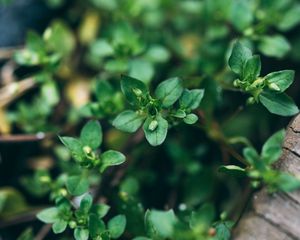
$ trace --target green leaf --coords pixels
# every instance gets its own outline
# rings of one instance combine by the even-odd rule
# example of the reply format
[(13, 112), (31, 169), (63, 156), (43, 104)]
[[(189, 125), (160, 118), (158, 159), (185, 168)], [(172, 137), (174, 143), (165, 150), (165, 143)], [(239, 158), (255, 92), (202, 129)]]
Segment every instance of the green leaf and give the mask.
[(41, 221), (45, 223), (53, 223), (57, 221), (58, 219), (59, 221), (59, 213), (57, 208), (55, 207), (50, 207), (52, 208), (48, 208), (44, 210), (43, 210), (37, 214), (37, 218)]
[(242, 79), (245, 80), (252, 81), (256, 79), (260, 74), (261, 70), (261, 62), (260, 57), (259, 55), (255, 55), (253, 56), (247, 60), (244, 66), (243, 70)]
[(82, 199), (80, 203), (80, 210), (85, 213), (88, 213), (91, 207), (92, 207), (93, 199), (91, 195), (90, 194), (86, 194)]
[(260, 157), (255, 149), (251, 147), (247, 147), (243, 149), (243, 154), (248, 163), (253, 166), (254, 164), (255, 166), (255, 162), (257, 162), (260, 158)]
[(81, 131), (80, 135), (80, 139), (83, 145), (88, 146), (95, 150), (97, 148), (101, 145), (102, 141), (102, 130), (101, 126), (99, 122), (95, 120), (91, 120), (86, 124), (85, 125)]
[(290, 44), (289, 43), (286, 39), (286, 38), (280, 35), (276, 35), (272, 36), (265, 36), (261, 38), (258, 46), (259, 50), (267, 56), (280, 58), (284, 57), (291, 48)]
[(111, 238), (116, 239), (120, 237), (123, 233), (125, 229), (126, 223), (126, 217), (123, 215), (119, 215), (109, 220), (108, 225), (108, 229), (110, 233), (111, 237)]
[(44, 43), (41, 37), (37, 33), (32, 31), (28, 31), (26, 38), (26, 47), (29, 49), (33, 51), (43, 51), (44, 47)]
[(150, 237), (154, 239), (161, 239), (159, 238), (167, 239), (165, 238), (172, 239), (175, 226), (176, 222), (177, 224), (177, 219), (173, 211), (174, 210), (164, 211), (152, 210), (150, 211), (148, 210), (145, 215), (145, 221), (146, 229)]
[(282, 11), (283, 17), (278, 23), (278, 28), (283, 31), (286, 31), (292, 28), (298, 24), (300, 23), (300, 13), (299, 15), (300, 9), (300, 4), (296, 4), (296, 5), (291, 7), (287, 10), (283, 12)]
[(193, 124), (197, 122), (198, 118), (198, 116), (192, 113), (187, 115), (186, 116), (183, 120), (186, 124)]
[(104, 102), (112, 98), (112, 96), (114, 93), (113, 87), (111, 85), (108, 81), (104, 80), (97, 80), (95, 87), (95, 94), (96, 96), (98, 101), (104, 101)]
[(144, 83), (149, 83), (152, 78), (154, 74), (154, 66), (148, 61), (141, 59), (135, 59), (131, 61), (129, 65), (129, 75), (135, 78), (142, 79)]
[(292, 175), (287, 173), (279, 172), (277, 177), (273, 179), (276, 181), (276, 186), (279, 190), (287, 192), (293, 191), (300, 188), (300, 179)]
[(299, 109), (298, 108), (290, 97), (283, 93), (281, 94), (275, 94), (271, 92), (265, 91), (259, 95), (259, 99), (260, 101), (271, 113), (283, 116), (292, 116), (298, 113)]
[[(231, 22), (236, 29), (240, 31), (243, 31), (250, 26), (253, 21), (254, 17), (254, 15), (252, 3), (254, 1), (242, 0), (235, 0), (231, 3), (233, 4), (232, 8), (231, 17)], [(229, 3), (228, 3), (229, 5), (231, 4)]]
[(114, 120), (112, 124), (113, 124), (113, 126), (120, 130), (131, 133), (136, 132), (137, 130), (142, 124), (145, 118), (143, 115), (141, 115), (135, 111), (130, 110), (126, 110), (119, 114)]
[(262, 151), (261, 156), (265, 163), (270, 164), (271, 164), (278, 160), (282, 153), (282, 144), (284, 139), (285, 133), (285, 131), (284, 130), (280, 130), (271, 136), (264, 144), (262, 148)]
[(242, 168), (238, 166), (234, 165), (225, 165), (227, 166), (223, 166), (219, 167), (219, 172), (225, 173), (233, 176), (245, 176), (246, 174), (246, 173), (245, 169)]
[(193, 110), (199, 107), (204, 95), (204, 89), (195, 89), (191, 90), (185, 89), (179, 101), (180, 107), (184, 109), (188, 109)]
[(107, 167), (111, 166), (114, 166), (119, 165), (125, 162), (126, 157), (121, 153), (117, 151), (111, 150), (109, 150), (105, 152), (101, 155), (101, 162), (102, 164), (100, 170), (102, 173)]
[(235, 222), (229, 221), (221, 221), (214, 224), (214, 226), (216, 230), (216, 235), (218, 240), (230, 240), (231, 234), (231, 228), (233, 227), (234, 223)]
[(273, 83), (277, 85), (280, 90), (280, 92), (284, 92), (292, 83), (294, 80), (294, 75), (295, 75), (294, 71), (290, 70), (285, 70), (281, 71), (273, 72), (265, 76), (266, 81), (270, 84), (271, 84)]
[(80, 228), (76, 228), (74, 231), (74, 236), (75, 240), (88, 240), (89, 236), (89, 232), (88, 229)]
[(121, 81), (121, 89), (126, 98), (131, 104), (135, 105), (139, 105), (141, 101), (140, 98), (144, 97), (148, 95), (148, 89), (146, 85), (141, 81), (131, 77), (123, 75)]
[(77, 139), (70, 137), (61, 137), (59, 136), (60, 141), (69, 149), (71, 153), (75, 160), (80, 161), (81, 161), (85, 158), (85, 154), (83, 150), (83, 146), (81, 142)]
[(108, 205), (104, 204), (94, 204), (92, 207), (90, 212), (96, 214), (99, 218), (103, 218), (108, 212), (110, 208)]
[(62, 219), (58, 219), (52, 226), (52, 229), (55, 234), (56, 234), (64, 232), (67, 226), (67, 222)]
[(201, 232), (200, 233), (206, 230), (211, 224), (215, 216), (215, 210), (213, 205), (211, 204), (204, 204), (196, 211), (194, 211), (192, 212), (189, 224), (191, 228), (192, 229), (197, 232)]
[(104, 57), (108, 57), (113, 55), (114, 54), (114, 50), (112, 46), (105, 40), (101, 39), (102, 40), (97, 40), (90, 45), (90, 52), (94, 55), (100, 58)]
[(243, 67), (247, 60), (251, 58), (252, 57), (252, 53), (251, 50), (243, 45), (238, 41), (233, 45), (233, 47), (232, 52), (230, 58), (229, 57), (228, 63), (232, 71), (239, 75), (241, 75), (243, 72)]
[(63, 55), (68, 55), (72, 52), (75, 47), (75, 36), (74, 36), (72, 31), (71, 30), (64, 22), (55, 20), (57, 21), (52, 22), (50, 26), (46, 30), (43, 37), (46, 43), (48, 49)]
[(81, 195), (86, 192), (87, 192), (89, 185), (88, 179), (86, 177), (80, 176), (71, 176), (67, 178), (66, 185), (67, 189), (72, 195), (77, 196)]
[(159, 99), (161, 100), (163, 108), (164, 107), (169, 107), (175, 103), (180, 97), (183, 91), (182, 82), (182, 80), (176, 77), (175, 78), (171, 78), (164, 81), (160, 83), (157, 87), (155, 91), (155, 96)]
[(103, 221), (95, 214), (90, 214), (89, 217), (89, 232), (91, 237), (94, 238), (101, 235), (105, 230), (105, 225)]
[[(155, 146), (159, 145), (163, 143), (167, 135), (168, 129), (168, 123), (161, 115), (157, 115), (155, 118), (149, 117), (146, 120), (143, 126), (144, 133), (147, 140), (150, 144), (150, 145)], [(154, 122), (156, 126), (157, 127), (153, 128), (154, 124)]]

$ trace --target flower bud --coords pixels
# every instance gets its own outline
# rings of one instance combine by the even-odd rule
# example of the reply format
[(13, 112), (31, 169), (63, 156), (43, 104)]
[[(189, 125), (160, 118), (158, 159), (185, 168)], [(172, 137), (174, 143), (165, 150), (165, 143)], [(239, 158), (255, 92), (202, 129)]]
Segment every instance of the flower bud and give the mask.
[(152, 120), (149, 125), (148, 128), (150, 131), (153, 131), (157, 128), (158, 124), (157, 120)]
[(141, 96), (142, 95), (142, 91), (141, 90), (137, 88), (133, 88), (132, 90), (136, 96)]
[(87, 146), (85, 146), (84, 145), (83, 150), (86, 154), (90, 154), (92, 151), (91, 147)]
[(77, 227), (77, 223), (76, 222), (72, 220), (72, 221), (69, 222), (69, 226), (72, 230), (73, 229)]
[(280, 90), (279, 86), (275, 83), (271, 83), (267, 86), (272, 90), (276, 91), (280, 91)]
[(253, 97), (249, 97), (247, 100), (247, 104), (250, 105), (254, 104), (255, 102), (255, 98)]

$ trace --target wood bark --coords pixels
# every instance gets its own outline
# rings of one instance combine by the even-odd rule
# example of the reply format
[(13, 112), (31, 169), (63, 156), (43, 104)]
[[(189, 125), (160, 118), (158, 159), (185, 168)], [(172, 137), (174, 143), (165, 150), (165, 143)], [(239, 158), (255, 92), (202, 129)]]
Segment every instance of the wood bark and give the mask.
[[(288, 193), (275, 193), (271, 195), (265, 189), (262, 190), (254, 194), (251, 203), (251, 208), (241, 219), (238, 224), (233, 233), (233, 240), (300, 240), (300, 190)], [(299, 115), (291, 121), (287, 128), (286, 134), (283, 146), (283, 154), (275, 167), (283, 171), (300, 176), (300, 115)]]

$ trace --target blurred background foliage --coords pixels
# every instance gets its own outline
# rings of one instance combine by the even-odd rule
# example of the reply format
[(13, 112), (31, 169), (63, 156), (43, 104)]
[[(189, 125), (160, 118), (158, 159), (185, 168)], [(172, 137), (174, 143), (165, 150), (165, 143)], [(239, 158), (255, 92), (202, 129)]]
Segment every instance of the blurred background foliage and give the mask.
[[(33, 233), (38, 232), (42, 225), (33, 217), (38, 210), (49, 204), (48, 195), (60, 189), (63, 185), (59, 179), (60, 174), (78, 171), (69, 154), (57, 141), (56, 134), (77, 135), (88, 118), (100, 119), (104, 130), (104, 149), (115, 149), (123, 152), (128, 159), (126, 164), (100, 178), (96, 173), (89, 176), (90, 183), (96, 192), (101, 181), (101, 201), (107, 202), (115, 212), (124, 213), (127, 217), (126, 240), (145, 233), (143, 221), (145, 209), (172, 209), (185, 222), (190, 213), (194, 211), (193, 231), (188, 233), (184, 226), (176, 228), (178, 239), (227, 239), (228, 231), (224, 219), (238, 220), (251, 191), (247, 178), (235, 178), (218, 172), (218, 166), (226, 164), (239, 164), (237, 159), (248, 140), (258, 149), (274, 131), (286, 126), (290, 119), (272, 115), (259, 105), (246, 106), (247, 97), (232, 86), (234, 76), (228, 67), (227, 62), (234, 41), (238, 39), (262, 57), (262, 75), (276, 70), (296, 69), (296, 80), (288, 93), (300, 104), (298, 73), (300, 58), (300, 2), (296, 0), (89, 0), (14, 0), (0, 1), (0, 62), (1, 66), (0, 111), (0, 236), (4, 239), (14, 239), (29, 226), (33, 226)], [(158, 147), (150, 147), (138, 131), (135, 135), (122, 133), (111, 126), (112, 119), (126, 108), (126, 101), (120, 91), (120, 77), (122, 73), (140, 79), (152, 89), (162, 80), (174, 76), (183, 77), (185, 88), (205, 88), (205, 95), (197, 114), (200, 118), (199, 122), (192, 126), (182, 124), (171, 130), (164, 144)], [(167, 222), (174, 218), (171, 213), (161, 216), (159, 211), (154, 210), (147, 215), (154, 223), (156, 218)], [(51, 190), (44, 186), (41, 180), (44, 175), (56, 180)], [(67, 234), (56, 239), (69, 239)], [(221, 219), (222, 224), (213, 224)], [(24, 234), (31, 235), (29, 230)], [(47, 238), (53, 239), (50, 233)]]

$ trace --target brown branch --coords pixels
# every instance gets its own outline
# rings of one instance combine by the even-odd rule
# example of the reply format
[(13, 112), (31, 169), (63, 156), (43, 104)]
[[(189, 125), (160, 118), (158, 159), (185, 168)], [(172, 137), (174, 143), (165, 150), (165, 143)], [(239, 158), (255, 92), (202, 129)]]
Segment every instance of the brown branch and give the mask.
[(2, 108), (6, 106), (22, 95), (29, 90), (35, 87), (36, 85), (36, 80), (35, 82), (33, 78), (28, 78), (17, 82), (11, 83), (5, 86), (0, 89), (0, 109), (2, 106)]
[(53, 134), (49, 133), (44, 133), (40, 132), (42, 133), (32, 134), (28, 134), (10, 135), (6, 135), (0, 136), (0, 143), (7, 143), (24, 142), (32, 142), (44, 140), (44, 139), (49, 138), (53, 136)]

